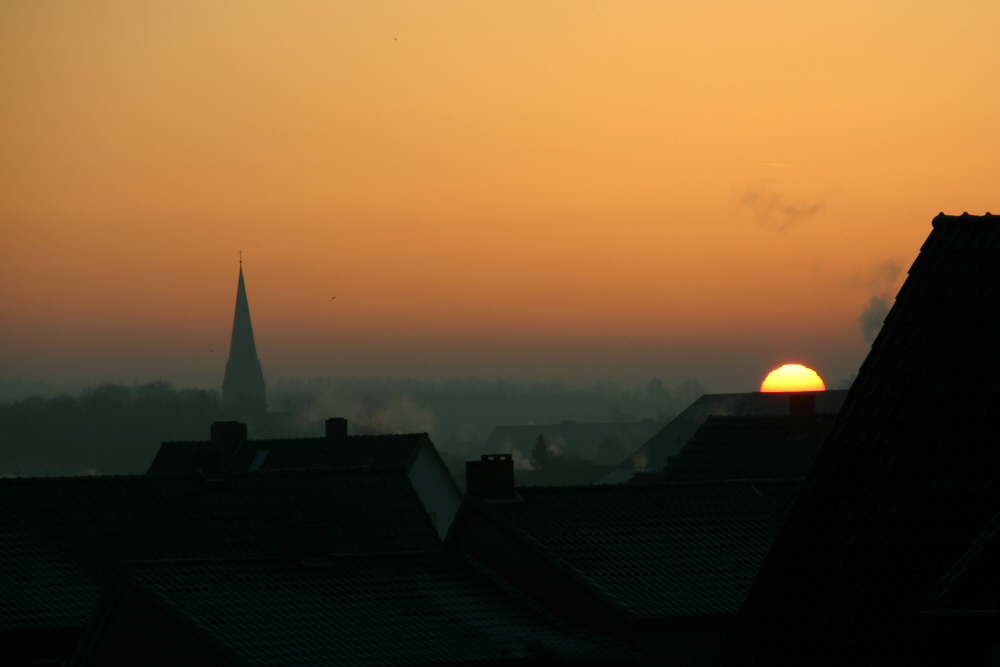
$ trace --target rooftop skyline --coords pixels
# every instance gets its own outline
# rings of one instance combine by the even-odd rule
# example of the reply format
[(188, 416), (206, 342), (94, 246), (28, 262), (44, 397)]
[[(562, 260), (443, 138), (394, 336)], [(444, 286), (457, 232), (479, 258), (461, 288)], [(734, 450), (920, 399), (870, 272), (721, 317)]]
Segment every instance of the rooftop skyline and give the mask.
[(256, 344), (267, 379), (320, 376), (500, 377), (639, 384), (659, 376), (669, 385), (694, 377), (710, 392), (755, 391), (767, 372), (787, 362), (815, 368), (831, 389), (856, 372), (935, 215), (996, 212), (995, 164), (1000, 134), (996, 121), (999, 6), (968, 1), (937, 6), (888, 1), (816, 7), (784, 0), (677, 7), (654, 3), (431, 2), (411, 7), (357, 2), (231, 5), (187, 2), (138, 7), (125, 1), (75, 6), (14, 0), (0, 7), (0, 271), (0, 379), (85, 384), (165, 379), (181, 385), (220, 386), (232, 320), (232, 274), (239, 249), (252, 287)]

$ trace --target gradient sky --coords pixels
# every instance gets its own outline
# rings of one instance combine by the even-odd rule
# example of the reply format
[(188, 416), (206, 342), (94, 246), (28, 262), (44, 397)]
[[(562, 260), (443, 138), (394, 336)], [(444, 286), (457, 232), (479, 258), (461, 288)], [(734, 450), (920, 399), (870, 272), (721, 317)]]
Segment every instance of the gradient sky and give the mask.
[(892, 298), (938, 213), (999, 211), (997, 156), (1000, 152), (1000, 3), (981, 1), (749, 2), (367, 1), (90, 3), (5, 0), (0, 15), (0, 380), (86, 383), (166, 379), (183, 386), (221, 385), (235, 298), (240, 249), (258, 345), (266, 377), (363, 376), (562, 378), (577, 382), (699, 379), (709, 391), (754, 391), (770, 369), (793, 361), (815, 368), (832, 388), (858, 368), (868, 349), (857, 319), (873, 297)]

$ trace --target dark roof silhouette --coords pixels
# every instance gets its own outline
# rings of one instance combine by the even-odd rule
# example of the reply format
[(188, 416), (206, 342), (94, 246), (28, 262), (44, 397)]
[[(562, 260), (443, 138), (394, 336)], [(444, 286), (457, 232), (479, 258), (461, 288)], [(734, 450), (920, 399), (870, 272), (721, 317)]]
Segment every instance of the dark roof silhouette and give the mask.
[[(668, 463), (670, 457), (678, 453), (687, 442), (710, 416), (779, 416), (789, 414), (789, 397), (791, 392), (747, 392), (743, 393), (711, 394), (703, 395), (654, 435), (626, 460), (619, 465), (619, 469), (636, 470), (662, 470)], [(836, 414), (846, 398), (847, 390), (828, 390), (816, 393), (816, 412)]]
[(260, 362), (257, 355), (241, 263), (239, 272), (238, 287), (229, 355), (225, 370), (222, 391), (223, 405), (239, 414), (248, 416), (263, 413), (266, 408), (265, 385)]
[[(417, 664), (498, 664), (556, 658), (600, 664), (630, 662), (627, 646), (565, 625), (464, 562), (437, 553), (396, 557), (337, 558), (303, 564), (277, 560), (247, 560), (135, 563), (124, 566), (123, 579), (183, 625), (193, 629), (236, 663), (258, 665), (353, 665), (370, 667)], [(97, 665), (116, 652), (144, 650), (111, 626), (104, 637), (96, 636), (89, 657)]]
[(800, 486), (799, 480), (750, 480), (638, 485), (609, 485), (570, 487), (518, 487), (515, 501), (472, 501), (475, 507), (584, 586), (634, 618), (664, 618), (736, 614), (751, 583)]
[(0, 513), (0, 637), (12, 632), (67, 628), (77, 628), (86, 625), (100, 598), (100, 590), (93, 576), (70, 558), (37, 538), (30, 530), (5, 512)]
[(750, 416), (726, 417), (710, 416), (680, 451), (670, 459), (664, 471), (657, 476), (658, 481), (687, 481), (717, 479), (764, 479), (805, 478), (811, 465), (834, 421), (835, 415), (823, 414), (807, 418)]
[(950, 570), (945, 574), (925, 600), (921, 612), (948, 616), (981, 615), (1000, 618), (1000, 514), (996, 514)]
[(1000, 309), (996, 308), (1000, 289), (1000, 220), (993, 216), (941, 216), (934, 218), (933, 228), (914, 263), (781, 532), (727, 640), (719, 665), (811, 665), (834, 664), (923, 665), (937, 662), (937, 639), (917, 613), (937, 584), (1000, 509), (1000, 437), (995, 418), (1000, 398)]
[(229, 476), (215, 480), (196, 477), (113, 476), (13, 479), (0, 479), (0, 505), (26, 525), (40, 539), (61, 550), (98, 577), (108, 576), (120, 561), (173, 558), (273, 556), (281, 553), (281, 530), (286, 523), (306, 518), (328, 525), (331, 550), (337, 553), (404, 551), (439, 548), (441, 541), (412, 485), (402, 471), (376, 471), (268, 473)]
[[(255, 439), (223, 444), (222, 470), (227, 473), (245, 472), (250, 470), (341, 469), (373, 468), (386, 470), (407, 469), (422, 446), (430, 441), (425, 432), (412, 434), (356, 435), (346, 436), (335, 441), (325, 437), (301, 438)], [(213, 444), (212, 440), (163, 442), (148, 470), (149, 475), (172, 475), (192, 472), (192, 463), (198, 452)]]

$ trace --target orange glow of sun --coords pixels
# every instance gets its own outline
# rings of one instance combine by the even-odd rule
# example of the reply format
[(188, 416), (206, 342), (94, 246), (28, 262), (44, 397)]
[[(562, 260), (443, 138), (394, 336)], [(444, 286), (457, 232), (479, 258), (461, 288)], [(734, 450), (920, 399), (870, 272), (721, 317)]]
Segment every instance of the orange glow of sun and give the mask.
[(760, 392), (791, 392), (824, 391), (826, 387), (822, 379), (814, 370), (799, 364), (786, 364), (768, 374), (761, 386)]

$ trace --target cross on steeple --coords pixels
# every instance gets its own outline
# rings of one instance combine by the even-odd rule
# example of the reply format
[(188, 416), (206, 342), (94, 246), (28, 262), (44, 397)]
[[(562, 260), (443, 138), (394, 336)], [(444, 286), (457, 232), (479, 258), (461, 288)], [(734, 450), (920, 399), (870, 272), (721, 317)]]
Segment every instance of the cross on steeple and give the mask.
[(238, 250), (239, 258), (240, 256), (239, 261), (240, 265), (242, 265), (242, 256), (243, 252), (241, 249), (239, 252)]

